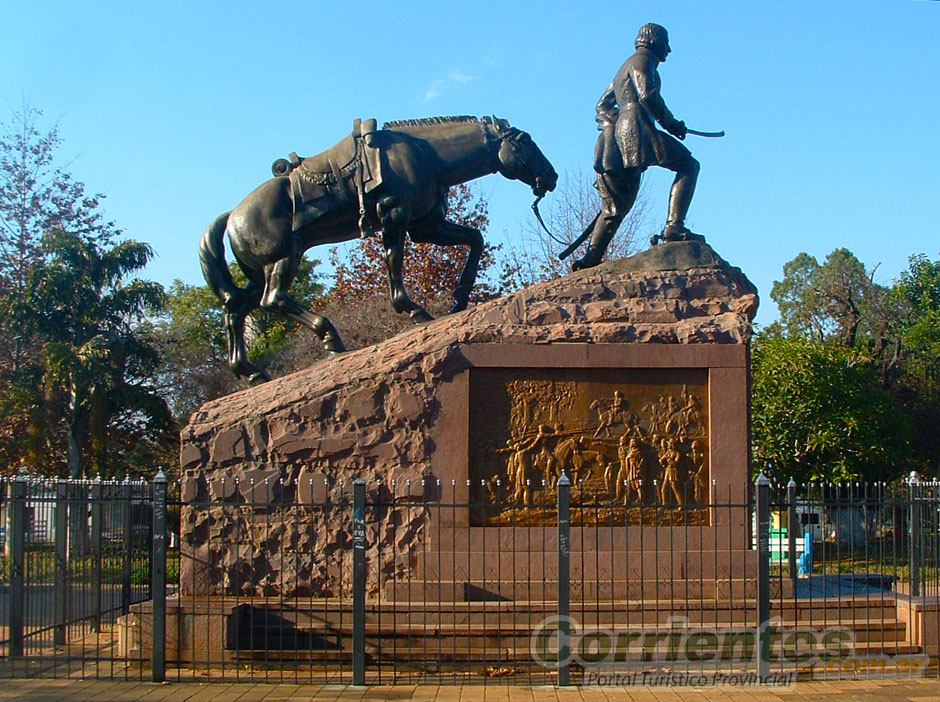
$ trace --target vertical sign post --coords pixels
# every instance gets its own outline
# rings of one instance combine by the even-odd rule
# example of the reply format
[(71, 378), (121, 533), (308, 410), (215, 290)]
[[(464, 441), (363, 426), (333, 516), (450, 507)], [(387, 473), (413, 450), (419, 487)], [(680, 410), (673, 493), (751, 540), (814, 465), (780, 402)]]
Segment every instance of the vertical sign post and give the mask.
[(68, 498), (69, 486), (67, 480), (59, 479), (56, 483), (56, 492), (54, 509), (55, 557), (54, 591), (55, 623), (53, 638), (55, 646), (62, 646), (66, 644), (67, 636), (67, 574), (68, 552)]
[(770, 611), (770, 504), (770, 481), (762, 472), (756, 482), (756, 507), (757, 519), (758, 569), (757, 597), (758, 611), (758, 674), (762, 681), (767, 680), (769, 676), (769, 666), (771, 633), (769, 629)]
[(563, 473), (557, 483), (558, 511), (557, 525), (558, 533), (558, 686), (570, 686), (570, 523), (570, 479)]
[(366, 542), (365, 511), (365, 480), (359, 479), (354, 482), (353, 562), (353, 685), (365, 685), (365, 608), (366, 562), (365, 556)]
[(153, 485), (153, 533), (152, 537), (153, 549), (152, 582), (153, 614), (153, 641), (152, 682), (165, 682), (166, 656), (166, 575), (167, 553), (166, 533), (167, 513), (167, 479), (161, 468), (155, 477)]

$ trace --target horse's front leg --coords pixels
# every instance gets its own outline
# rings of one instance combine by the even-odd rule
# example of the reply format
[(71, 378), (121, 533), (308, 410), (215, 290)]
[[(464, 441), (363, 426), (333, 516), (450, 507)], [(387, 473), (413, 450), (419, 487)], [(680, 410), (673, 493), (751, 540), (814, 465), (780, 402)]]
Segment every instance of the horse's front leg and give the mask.
[(478, 273), (479, 264), (484, 248), (484, 242), (481, 232), (476, 229), (445, 220), (435, 225), (429, 225), (425, 227), (412, 227), (410, 232), (412, 240), (416, 242), (448, 246), (464, 245), (469, 247), (467, 258), (458, 280), (458, 284), (453, 293), (454, 303), (450, 313), (462, 311), (467, 307), (470, 295)]
[(408, 215), (406, 208), (396, 204), (392, 198), (385, 198), (379, 205), (379, 213), (381, 218), (383, 231), (383, 244), (389, 280), (390, 293), (393, 309), (397, 312), (407, 312), (416, 323), (431, 321), (433, 317), (422, 307), (412, 300), (405, 289), (402, 270), (403, 264), (404, 240)]

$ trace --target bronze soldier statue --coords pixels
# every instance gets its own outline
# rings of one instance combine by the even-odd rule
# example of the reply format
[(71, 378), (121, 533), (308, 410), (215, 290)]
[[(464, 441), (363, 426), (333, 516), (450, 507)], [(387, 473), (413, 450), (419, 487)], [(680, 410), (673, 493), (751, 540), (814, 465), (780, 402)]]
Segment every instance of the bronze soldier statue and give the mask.
[[(675, 171), (675, 179), (671, 190), (667, 223), (661, 234), (653, 238), (653, 244), (664, 241), (705, 240), (684, 226), (699, 171), (699, 163), (680, 141), (689, 133), (684, 122), (675, 118), (660, 95), (661, 81), (656, 67), (671, 53), (666, 29), (656, 24), (647, 24), (641, 27), (635, 42), (636, 53), (626, 60), (597, 104), (597, 120), (600, 133), (595, 153), (596, 186), (602, 198), (602, 209), (590, 227), (590, 245), (585, 255), (573, 264), (574, 271), (598, 265), (619, 226), (634, 204), (639, 189), (641, 175), (651, 165)], [(656, 129), (657, 121), (669, 134)]]

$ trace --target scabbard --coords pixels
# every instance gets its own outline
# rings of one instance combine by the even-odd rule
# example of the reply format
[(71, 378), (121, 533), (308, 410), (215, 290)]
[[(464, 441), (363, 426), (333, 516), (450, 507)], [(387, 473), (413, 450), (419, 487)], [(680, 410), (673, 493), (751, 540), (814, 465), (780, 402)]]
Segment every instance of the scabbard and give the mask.
[(590, 237), (601, 214), (599, 211), (581, 235), (559, 254), (559, 259), (563, 260), (569, 256), (585, 241)]

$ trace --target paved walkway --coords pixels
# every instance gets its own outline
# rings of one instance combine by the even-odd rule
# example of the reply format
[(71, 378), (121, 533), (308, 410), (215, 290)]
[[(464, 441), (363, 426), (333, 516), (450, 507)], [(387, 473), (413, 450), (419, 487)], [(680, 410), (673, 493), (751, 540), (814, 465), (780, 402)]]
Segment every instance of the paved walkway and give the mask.
[(350, 686), (328, 685), (197, 683), (152, 683), (75, 680), (0, 680), (0, 702), (57, 702), (62, 699), (71, 702), (293, 702), (303, 700), (341, 701), (382, 700), (409, 702), (686, 702), (690, 700), (719, 700), (723, 702), (768, 702), (804, 700), (869, 702), (884, 701), (911, 702), (940, 702), (940, 680), (932, 679), (799, 683), (793, 688), (774, 690), (715, 688), (704, 689), (655, 687), (615, 688), (576, 688), (530, 687), (505, 685), (473, 686), (410, 686), (406, 685), (357, 688)]

